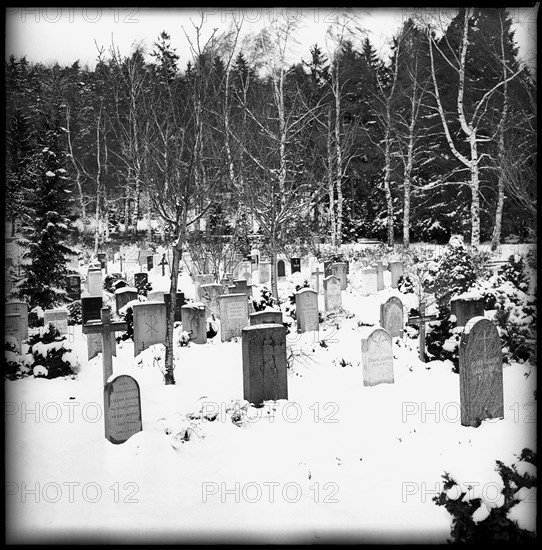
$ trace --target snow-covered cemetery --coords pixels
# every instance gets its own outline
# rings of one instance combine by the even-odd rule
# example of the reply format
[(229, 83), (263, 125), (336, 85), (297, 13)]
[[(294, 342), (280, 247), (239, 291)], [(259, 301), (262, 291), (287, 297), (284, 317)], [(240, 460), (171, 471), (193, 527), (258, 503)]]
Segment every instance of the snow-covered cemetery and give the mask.
[[(355, 544), (536, 543), (537, 301), (537, 98), (535, 53), (518, 40), (529, 18), (516, 8), (407, 9), (386, 26), (387, 40), (379, 43), (370, 10), (171, 10), (156, 34), (150, 20), (162, 10), (18, 9), (8, 10), (12, 26), (24, 20), (29, 34), (61, 17), (76, 23), (94, 61), (51, 62), (10, 52), (10, 32), (6, 41), (5, 380), (5, 476), (6, 542), (12, 544), (216, 544)], [(108, 17), (118, 23), (109, 43), (101, 44), (92, 34)], [(136, 30), (141, 34), (125, 51), (119, 44), (121, 35)], [(77, 55), (66, 42), (63, 55)], [(526, 14), (536, 21), (537, 4)]]

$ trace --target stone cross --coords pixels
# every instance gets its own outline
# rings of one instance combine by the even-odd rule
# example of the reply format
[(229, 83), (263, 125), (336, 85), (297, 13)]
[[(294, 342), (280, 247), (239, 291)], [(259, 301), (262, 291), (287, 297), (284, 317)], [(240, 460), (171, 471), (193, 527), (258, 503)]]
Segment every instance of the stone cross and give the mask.
[(420, 332), (419, 335), (419, 357), (422, 362), (425, 362), (425, 322), (435, 321), (438, 317), (435, 315), (425, 315), (425, 308), (426, 304), (425, 301), (420, 301), (419, 307), (420, 315), (416, 317), (412, 317), (408, 318), (407, 324), (414, 325), (419, 325)]
[(315, 271), (311, 274), (316, 276), (316, 291), (319, 295), (320, 291), (320, 278), (319, 276), (325, 273), (323, 273), (319, 270), (319, 266), (317, 266)]
[(161, 260), (159, 264), (162, 268), (162, 276), (165, 276), (165, 266), (168, 265), (169, 265), (167, 261), (164, 253)]
[(101, 310), (101, 322), (90, 322), (83, 325), (82, 330), (83, 334), (93, 334), (102, 333), (102, 347), (103, 369), (103, 381), (105, 386), (109, 377), (112, 373), (112, 352), (113, 354), (112, 339), (116, 331), (127, 331), (127, 322), (111, 322), (110, 310), (104, 306)]

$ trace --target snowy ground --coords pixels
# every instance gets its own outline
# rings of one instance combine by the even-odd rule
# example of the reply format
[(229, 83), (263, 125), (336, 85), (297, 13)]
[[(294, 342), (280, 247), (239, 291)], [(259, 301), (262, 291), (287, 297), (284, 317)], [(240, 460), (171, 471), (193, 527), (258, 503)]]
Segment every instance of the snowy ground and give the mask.
[[(451, 515), (430, 500), (442, 490), (444, 471), (471, 487), (490, 506), (497, 505), (500, 477), (495, 470), (496, 459), (511, 465), (524, 446), (536, 450), (536, 370), (527, 364), (504, 365), (505, 419), (483, 422), (479, 428), (461, 427), (459, 417), (459, 376), (451, 372), (450, 365), (435, 361), (425, 364), (418, 360), (417, 339), (394, 340), (394, 384), (363, 387), (359, 321), (378, 324), (379, 304), (393, 294), (409, 299), (391, 288), (366, 298), (350, 287), (343, 294), (343, 308), (355, 316), (338, 316), (338, 326), (328, 321), (318, 335), (328, 346), (322, 348), (313, 334), (287, 336), (295, 357), (288, 373), (288, 401), (271, 402), (261, 409), (240, 409), (243, 403), (241, 341), (221, 343), (219, 334), (205, 345), (178, 348), (175, 373), (176, 385), (166, 387), (156, 359), (164, 352), (160, 344), (133, 358), (133, 342), (118, 345), (113, 373), (128, 373), (138, 381), (141, 389), (143, 431), (119, 446), (104, 439), (101, 354), (87, 363), (86, 339), (77, 325), (69, 344), (81, 359), (81, 370), (74, 379), (24, 379), (6, 383), (7, 464), (6, 469), (7, 543), (87, 542), (139, 543), (194, 542), (322, 543), (339, 541), (386, 543), (445, 543), (450, 534)], [(537, 502), (531, 497), (518, 515), (523, 528), (533, 524)], [(232, 415), (241, 414), (242, 422), (232, 423)], [(191, 436), (183, 442), (178, 434)]]

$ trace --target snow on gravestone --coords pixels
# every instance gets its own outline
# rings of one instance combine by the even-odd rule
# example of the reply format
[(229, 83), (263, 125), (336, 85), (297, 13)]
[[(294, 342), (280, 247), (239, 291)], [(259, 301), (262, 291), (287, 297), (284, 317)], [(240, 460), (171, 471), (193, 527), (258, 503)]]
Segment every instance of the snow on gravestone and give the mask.
[(28, 339), (28, 303), (21, 301), (12, 301), (5, 303), (5, 313), (8, 314), (14, 313), (19, 315), (21, 318), (21, 336), (23, 340)]
[(103, 288), (102, 273), (101, 269), (89, 268), (87, 276), (87, 288), (89, 296), (102, 296), (103, 292)]
[(136, 380), (130, 376), (126, 375), (120, 375), (104, 386), (104, 401), (105, 437), (111, 442), (115, 444), (119, 444), (123, 443), (136, 433), (142, 431), (142, 421), (140, 391), (139, 386)]
[(58, 330), (61, 335), (68, 333), (68, 313), (67, 309), (60, 308), (58, 309), (45, 310), (44, 315), (44, 326), (46, 326), (50, 323), (54, 325)]
[(475, 317), (484, 317), (484, 298), (478, 295), (470, 295), (466, 293), (452, 298), (450, 302), (451, 309), (451, 313), (456, 316), (456, 326), (465, 326), (469, 320)]
[(244, 399), (257, 406), (268, 400), (288, 399), (287, 382), (286, 327), (281, 324), (263, 324), (247, 327), (242, 330), (243, 389)]
[(307, 288), (303, 288), (295, 293), (297, 327), (299, 332), (318, 331), (319, 327), (318, 302), (318, 295), (313, 289)]
[(384, 383), (394, 383), (392, 341), (391, 337), (385, 329), (372, 327), (362, 331), (363, 335), (361, 342), (362, 352), (363, 376), (363, 382), (364, 386), (372, 386)]
[(207, 316), (214, 314), (218, 319), (220, 315), (218, 297), (222, 294), (223, 290), (222, 285), (214, 283), (210, 284), (204, 284), (200, 286), (200, 294), (201, 296), (200, 301), (204, 304), (206, 308), (206, 312)]
[(271, 310), (266, 310), (253, 313), (249, 314), (250, 320), (250, 326), (261, 324), (283, 324), (283, 315), (281, 311)]
[(376, 294), (378, 290), (378, 274), (376, 269), (369, 267), (361, 270), (361, 291), (362, 295), (367, 296)]
[(143, 351), (152, 345), (165, 342), (166, 334), (166, 304), (163, 302), (154, 302), (148, 301), (134, 304), (133, 308), (134, 344), (134, 356), (138, 355)]
[(397, 337), (402, 338), (404, 329), (403, 304), (399, 298), (395, 296), (391, 296), (387, 301), (381, 304), (380, 309), (380, 326), (387, 331), (389, 335), (393, 338)]
[(207, 326), (205, 310), (205, 304), (198, 302), (193, 302), (181, 307), (181, 312), (182, 330), (189, 333), (191, 341), (197, 344), (205, 344), (207, 341)]
[(336, 262), (331, 264), (331, 275), (335, 276), (340, 280), (341, 290), (346, 290), (347, 286), (347, 282), (346, 271), (347, 267), (346, 263), (342, 262)]
[(461, 336), (459, 348), (460, 398), (461, 410), (461, 425), (477, 427), (486, 418), (504, 418), (504, 409), (502, 359), (502, 344), (496, 327), (493, 322), (483, 317), (474, 317), (467, 323)]
[(211, 284), (214, 282), (214, 278), (212, 274), (198, 274), (194, 276), (195, 295), (196, 301), (201, 301), (201, 285)]
[(115, 291), (116, 311), (117, 313), (128, 303), (133, 300), (137, 300), (138, 296), (137, 288), (133, 287), (126, 286), (121, 288), (120, 288)]
[(220, 310), (221, 342), (229, 341), (232, 337), (240, 337), (242, 329), (248, 325), (248, 303), (246, 295), (242, 292), (237, 294), (230, 294), (218, 296)]
[(324, 292), (324, 303), (326, 312), (338, 308), (342, 307), (342, 301), (340, 281), (337, 277), (333, 276), (329, 276), (323, 280)]

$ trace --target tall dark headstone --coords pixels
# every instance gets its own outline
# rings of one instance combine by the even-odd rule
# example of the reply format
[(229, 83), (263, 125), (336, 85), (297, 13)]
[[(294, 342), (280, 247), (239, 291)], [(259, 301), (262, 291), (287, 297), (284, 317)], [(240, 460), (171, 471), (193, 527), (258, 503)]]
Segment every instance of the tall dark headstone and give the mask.
[[(185, 306), (185, 298), (184, 293), (180, 292), (176, 293), (175, 315), (174, 322), (181, 322), (182, 318), (181, 309), (184, 304)], [(169, 310), (171, 299), (171, 294), (164, 294), (164, 299), (166, 306), (166, 316), (169, 317)]]

